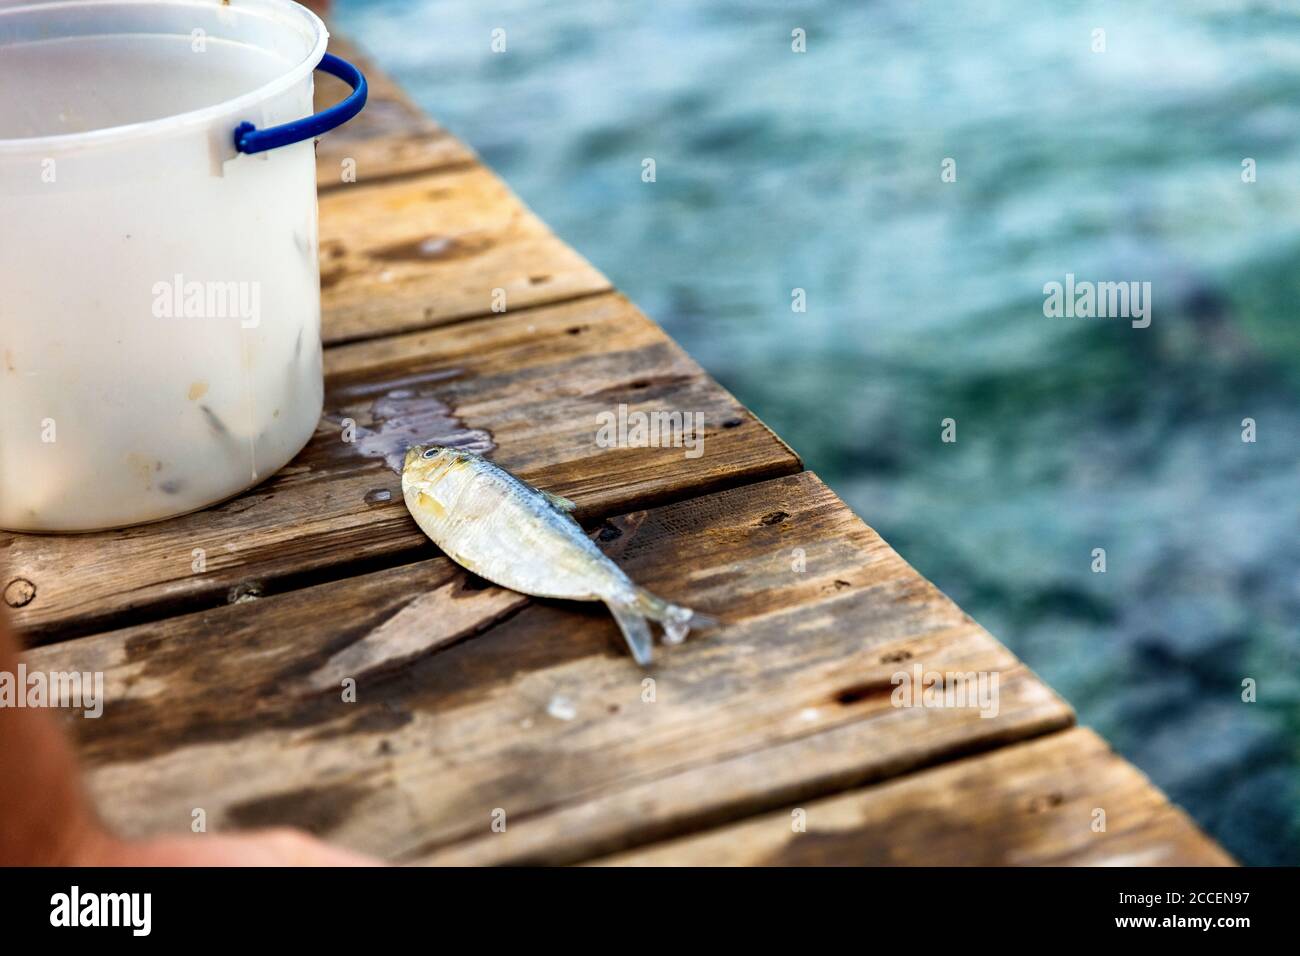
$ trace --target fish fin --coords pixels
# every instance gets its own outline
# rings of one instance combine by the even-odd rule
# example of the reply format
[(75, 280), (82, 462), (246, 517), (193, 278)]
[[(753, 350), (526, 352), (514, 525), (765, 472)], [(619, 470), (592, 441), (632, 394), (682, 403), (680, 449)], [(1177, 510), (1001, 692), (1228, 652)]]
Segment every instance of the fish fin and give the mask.
[(716, 626), (720, 623), (717, 618), (669, 602), (642, 588), (638, 588), (636, 598), (636, 606), (645, 616), (660, 623), (664, 629), (666, 643), (677, 644), (685, 640), (691, 628), (702, 628)]
[(605, 601), (618, 624), (637, 663), (643, 667), (650, 665), (653, 654), (653, 644), (651, 632), (646, 619), (636, 607), (611, 601)]
[(573, 512), (577, 507), (576, 503), (569, 499), (540, 489), (538, 489), (540, 493), (548, 503), (558, 510), (567, 513)]

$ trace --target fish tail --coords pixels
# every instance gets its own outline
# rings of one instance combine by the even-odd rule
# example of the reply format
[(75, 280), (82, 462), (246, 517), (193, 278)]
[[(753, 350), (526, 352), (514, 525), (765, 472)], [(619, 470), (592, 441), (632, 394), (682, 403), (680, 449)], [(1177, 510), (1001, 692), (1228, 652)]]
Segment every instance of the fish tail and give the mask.
[(643, 615), (660, 623), (664, 629), (666, 642), (672, 644), (682, 643), (692, 627), (709, 627), (718, 625), (717, 619), (685, 607), (674, 604), (663, 599), (642, 588), (638, 588), (636, 594), (636, 606)]
[(606, 604), (618, 624), (637, 663), (643, 667), (650, 665), (653, 654), (653, 644), (651, 632), (645, 616), (636, 604), (625, 603), (614, 600), (606, 600)]

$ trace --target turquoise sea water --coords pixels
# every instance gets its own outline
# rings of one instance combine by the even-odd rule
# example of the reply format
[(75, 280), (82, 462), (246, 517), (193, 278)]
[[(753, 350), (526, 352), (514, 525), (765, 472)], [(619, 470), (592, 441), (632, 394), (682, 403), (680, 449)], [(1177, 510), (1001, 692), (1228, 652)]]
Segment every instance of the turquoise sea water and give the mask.
[[(335, 17), (431, 113), (476, 149), (564, 239), (580, 250), (797, 449), (812, 467), (919, 569), (1020, 655), (1100, 731), (1245, 863), (1300, 863), (1300, 3), (1182, 1), (1178, 3), (850, 2), (463, 3), (338, 0)], [(1150, 281), (1152, 323), (1043, 316), (1043, 285), (1070, 274), (1092, 281)], [(792, 29), (806, 30), (807, 53), (791, 52)], [(956, 420), (957, 442), (939, 440), (943, 418)], [(1092, 573), (1093, 548), (1106, 549), (1107, 573)], [(642, 159), (655, 159), (657, 182), (642, 183)], [(791, 311), (793, 288), (806, 290), (807, 312)], [(1256, 420), (1257, 442), (1242, 442), (1242, 419)], [(490, 52), (495, 28), (506, 30), (506, 53)], [(1242, 702), (1243, 679), (1257, 682), (1257, 702)], [(940, 180), (945, 157), (956, 161), (956, 181)], [(1094, 28), (1105, 30), (1106, 51), (1093, 53)], [(1254, 160), (1256, 182), (1242, 182), (1245, 158)]]

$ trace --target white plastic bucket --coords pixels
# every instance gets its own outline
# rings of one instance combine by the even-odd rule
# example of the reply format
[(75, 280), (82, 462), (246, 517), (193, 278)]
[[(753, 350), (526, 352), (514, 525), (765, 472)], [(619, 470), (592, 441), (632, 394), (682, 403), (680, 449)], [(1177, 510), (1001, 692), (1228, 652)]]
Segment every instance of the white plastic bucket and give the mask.
[(316, 15), (289, 0), (0, 0), (0, 528), (21, 531), (79, 531), (123, 526), (189, 512), (230, 497), (280, 469), (310, 440), (323, 408), (314, 136), (358, 111), (365, 98), (364, 79), (331, 123), (312, 115), (313, 70), (339, 60), (324, 56), (328, 33)]

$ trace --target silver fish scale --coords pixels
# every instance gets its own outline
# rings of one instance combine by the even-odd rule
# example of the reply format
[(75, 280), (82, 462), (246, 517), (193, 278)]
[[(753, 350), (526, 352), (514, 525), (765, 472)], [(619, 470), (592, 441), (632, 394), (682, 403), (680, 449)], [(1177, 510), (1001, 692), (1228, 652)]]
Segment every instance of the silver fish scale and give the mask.
[[(416, 460), (404, 469), (403, 488), (409, 509), (424, 532), (459, 564), (494, 583), (537, 596), (589, 600), (632, 594), (636, 587), (569, 516), (552, 505), (540, 493), (493, 464), (475, 456), (446, 451), (432, 461)], [(450, 466), (444, 460), (449, 457), (456, 459)]]

